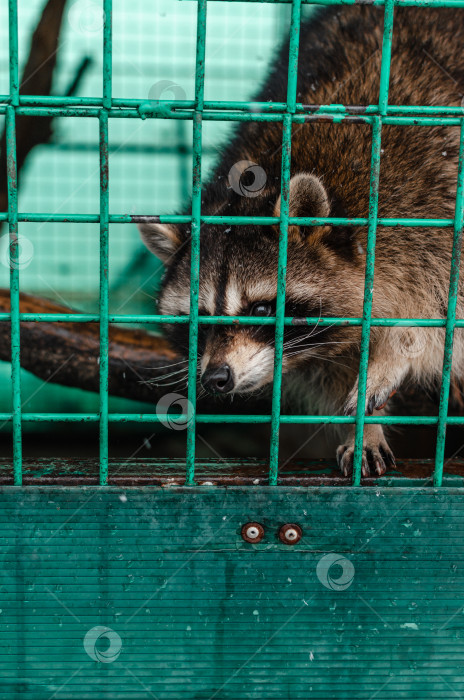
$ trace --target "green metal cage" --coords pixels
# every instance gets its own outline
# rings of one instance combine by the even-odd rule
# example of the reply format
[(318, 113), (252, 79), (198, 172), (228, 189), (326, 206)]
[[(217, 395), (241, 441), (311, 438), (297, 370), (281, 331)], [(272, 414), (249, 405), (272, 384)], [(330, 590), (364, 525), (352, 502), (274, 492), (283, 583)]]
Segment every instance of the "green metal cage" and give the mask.
[[(310, 109), (297, 101), (296, 84), (301, 14), (312, 5), (352, 5), (359, 0), (242, 0), (243, 12), (252, 12), (257, 2), (288, 5), (291, 12), (287, 102), (277, 103), (205, 99), (205, 57), (208, 14), (212, 5), (226, 5), (236, 0), (193, 0), (179, 5), (197, 13), (194, 94), (188, 99), (123, 98), (114, 93), (112, 23), (119, 10), (118, 1), (103, 0), (102, 95), (83, 97), (45, 97), (20, 94), (18, 50), (18, 0), (8, 0), (9, 34), (9, 89), (0, 98), (0, 114), (7, 120), (8, 210), (0, 215), (9, 228), (11, 312), (0, 314), (0, 322), (11, 323), (11, 409), (0, 412), (0, 422), (12, 424), (14, 487), (0, 487), (1, 592), (6, 600), (0, 611), (0, 698), (42, 700), (110, 697), (119, 700), (140, 698), (200, 700), (282, 699), (376, 700), (417, 697), (449, 700), (464, 693), (462, 638), (462, 530), (463, 490), (443, 483), (446, 427), (464, 424), (464, 417), (448, 416), (454, 331), (464, 326), (456, 314), (464, 214), (464, 107), (388, 105), (391, 50), (395, 7), (464, 7), (464, 0), (363, 0), (385, 8), (379, 103), (365, 106), (362, 115), (349, 105), (333, 104)], [(361, 332), (358, 406), (365, 406), (370, 330), (375, 326), (445, 328), (445, 345), (438, 416), (374, 416), (288, 415), (281, 412), (283, 334), (293, 319), (285, 316), (287, 229), (291, 224), (368, 226), (363, 317), (307, 319), (308, 323), (360, 326)], [(160, 424), (168, 415), (111, 410), (108, 392), (109, 324), (188, 323), (188, 410), (175, 418), (186, 426), (187, 446), (183, 483), (170, 489), (109, 487), (108, 433), (112, 424)], [(23, 212), (18, 205), (15, 122), (18, 115), (88, 118), (98, 125), (99, 210), (88, 213)], [(372, 127), (369, 216), (361, 219), (289, 217), (289, 192), (292, 125), (328, 117)], [(110, 226), (130, 224), (138, 213), (164, 223), (190, 223), (192, 252), (189, 317), (110, 311)], [(200, 207), (205, 154), (202, 139), (205, 122), (273, 121), (283, 126), (280, 217), (205, 216)], [(125, 120), (162, 120), (192, 128), (191, 213), (182, 217), (154, 212), (112, 213), (110, 124)], [(278, 297), (275, 318), (198, 316), (200, 228), (207, 223), (279, 225)], [(460, 148), (454, 219), (378, 218), (378, 191), (383, 125), (459, 126)], [(33, 223), (99, 226), (99, 308), (85, 313), (36, 314), (20, 312), (19, 232), (22, 225)], [(371, 317), (377, 226), (451, 227), (454, 233), (447, 319)], [(100, 335), (100, 386), (98, 410), (74, 412), (23, 411), (20, 324), (24, 322), (98, 322)], [(269, 415), (205, 415), (196, 411), (197, 339), (200, 324), (275, 325), (275, 353), (272, 409)], [(23, 487), (22, 433), (28, 424), (93, 423), (99, 430), (99, 487)], [(356, 424), (353, 486), (305, 488), (279, 483), (279, 432), (287, 424)], [(196, 483), (196, 425), (228, 423), (270, 425), (271, 441), (266, 476), (257, 487), (212, 488)], [(437, 428), (433, 487), (413, 479), (371, 488), (360, 487), (364, 425), (371, 423)], [(291, 548), (275, 536), (285, 524), (303, 522), (304, 538)], [(243, 541), (240, 528), (250, 520), (264, 524), (265, 537), (257, 545)], [(124, 615), (124, 648), (135, 659), (130, 666), (113, 664), (121, 652), (121, 637), (114, 630)], [(330, 566), (342, 566), (342, 575), (329, 577)], [(168, 582), (175, 582), (172, 597), (163, 597)], [(353, 593), (354, 566), (362, 585)], [(101, 637), (109, 642), (107, 650), (96, 649)]]
[[(12, 421), (13, 431), (15, 485), (22, 484), (21, 434), (23, 422), (45, 421), (49, 422), (86, 421), (99, 423), (100, 455), (100, 485), (108, 484), (108, 426), (110, 422), (159, 422), (168, 417), (153, 414), (111, 413), (108, 408), (108, 322), (141, 323), (164, 322), (189, 324), (189, 351), (188, 414), (182, 417), (187, 423), (186, 485), (195, 484), (195, 427), (197, 422), (265, 422), (271, 425), (269, 484), (276, 485), (278, 477), (279, 429), (282, 423), (356, 423), (356, 431), (353, 485), (360, 485), (364, 423), (437, 425), (437, 439), (434, 484), (439, 487), (442, 482), (446, 425), (464, 423), (464, 418), (447, 416), (454, 329), (464, 325), (464, 321), (455, 319), (461, 248), (460, 240), (463, 218), (462, 137), (457, 188), (455, 220), (379, 219), (377, 214), (382, 124), (411, 125), (462, 125), (462, 109), (447, 107), (388, 107), (388, 92), (394, 5), (461, 7), (460, 0), (439, 1), (373, 2), (385, 6), (379, 105), (367, 105), (366, 114), (354, 116), (349, 106), (327, 104), (312, 112), (309, 118), (315, 122), (328, 114), (366, 123), (372, 126), (372, 142), (369, 217), (365, 219), (321, 219), (289, 218), (288, 205), (291, 151), (291, 125), (308, 119), (304, 106), (296, 102), (296, 84), (301, 6), (312, 3), (292, 2), (287, 102), (258, 104), (247, 102), (205, 101), (205, 46), (207, 2), (198, 2), (194, 100), (125, 100), (112, 96), (112, 5), (108, 0), (104, 3), (103, 58), (103, 98), (69, 98), (20, 96), (18, 72), (18, 15), (16, 2), (10, 0), (9, 7), (10, 92), (3, 97), (2, 110), (6, 118), (8, 157), (8, 211), (0, 216), (9, 225), (11, 269), (11, 314), (2, 314), (0, 320), (12, 323), (12, 412), (0, 415), (0, 421)], [(294, 223), (315, 226), (325, 223), (368, 226), (368, 235), (363, 318), (320, 319), (319, 323), (360, 325), (362, 329), (358, 405), (364, 405), (368, 364), (370, 329), (371, 325), (445, 327), (446, 333), (439, 417), (367, 417), (359, 410), (356, 417), (334, 416), (294, 416), (281, 414), (282, 355), (284, 326), (293, 322), (284, 316), (287, 228)], [(112, 215), (109, 208), (109, 121), (113, 119), (142, 119), (146, 118), (188, 120), (192, 122), (193, 140), (192, 210), (190, 216), (152, 216), (163, 223), (190, 222), (192, 226), (191, 312), (189, 317), (109, 313), (108, 261), (109, 257), (108, 231), (110, 224), (131, 223), (132, 214)], [(94, 321), (100, 323), (100, 401), (98, 413), (23, 413), (21, 409), (20, 354), (20, 321), (69, 321), (71, 314), (50, 315), (20, 314), (19, 307), (18, 225), (22, 222), (96, 223), (100, 228), (100, 296), (98, 313), (71, 315), (74, 322)], [(92, 215), (18, 212), (16, 171), (15, 114), (37, 116), (93, 117), (99, 124), (100, 211)], [(202, 124), (209, 121), (274, 121), (283, 123), (282, 178), (282, 210), (279, 219), (272, 217), (203, 216), (201, 210), (202, 152)], [(229, 225), (259, 223), (277, 223), (280, 229), (277, 309), (275, 318), (258, 320), (245, 317), (198, 317), (198, 302), (200, 229), (203, 224), (220, 222)], [(447, 320), (371, 318), (376, 232), (378, 224), (385, 226), (454, 226), (454, 241)], [(276, 346), (271, 415), (225, 416), (196, 414), (196, 377), (198, 325), (204, 323), (275, 324)], [(315, 4), (338, 4), (327, 1)]]

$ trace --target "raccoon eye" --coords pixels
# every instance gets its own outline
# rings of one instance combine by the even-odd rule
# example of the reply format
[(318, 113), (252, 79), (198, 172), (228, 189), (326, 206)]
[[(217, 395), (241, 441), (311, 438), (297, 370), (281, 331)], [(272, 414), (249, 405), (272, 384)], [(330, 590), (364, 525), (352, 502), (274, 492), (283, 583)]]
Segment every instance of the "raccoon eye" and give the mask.
[(252, 305), (250, 311), (250, 315), (255, 316), (271, 316), (273, 312), (273, 307), (271, 303), (265, 302), (257, 302)]

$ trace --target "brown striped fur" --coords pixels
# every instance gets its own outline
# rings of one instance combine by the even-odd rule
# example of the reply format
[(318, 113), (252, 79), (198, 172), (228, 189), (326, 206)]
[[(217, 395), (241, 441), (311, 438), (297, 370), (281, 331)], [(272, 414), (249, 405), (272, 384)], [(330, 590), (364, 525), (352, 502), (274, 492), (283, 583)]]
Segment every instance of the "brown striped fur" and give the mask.
[[(306, 104), (368, 105), (378, 103), (383, 23), (383, 11), (377, 8), (355, 6), (319, 10), (301, 29), (297, 101)], [(371, 126), (346, 122), (293, 124), (292, 134), (290, 207), (292, 215), (368, 216), (371, 142)], [(383, 125), (379, 203), (379, 217), (454, 218), (459, 127)], [(464, 10), (453, 9), (396, 8), (395, 12), (389, 105), (460, 105), (464, 91)], [(317, 229), (289, 229), (287, 288), (288, 315), (362, 316), (367, 228), (326, 227)], [(397, 227), (378, 227), (376, 251), (373, 316), (435, 318), (446, 317), (453, 229)], [(248, 314), (253, 302), (275, 300), (278, 236), (274, 226), (202, 226), (201, 239), (200, 314)], [(285, 343), (294, 343), (284, 354), (284, 400), (289, 409), (301, 400), (308, 411), (353, 413), (356, 409), (360, 328), (329, 328), (297, 326), (286, 331)], [(279, 206), (282, 128), (279, 122), (240, 122), (203, 191), (202, 211), (206, 214), (271, 216)], [(438, 382), (442, 371), (444, 331), (440, 329), (372, 328), (366, 408), (377, 413), (393, 391), (409, 380), (425, 388)], [(271, 330), (229, 327), (204, 330), (199, 338), (203, 369), (228, 363), (233, 367), (236, 391), (253, 391), (272, 383), (274, 350)], [(162, 313), (189, 313), (190, 230), (188, 226), (172, 227), (141, 225), (146, 244), (168, 264), (160, 299)], [(251, 160), (266, 172), (266, 185), (257, 197), (240, 196), (227, 178), (234, 163)], [(366, 426), (363, 472), (383, 473), (393, 458), (379, 426)], [(283, 47), (257, 100), (286, 101), (287, 46)], [(464, 344), (461, 330), (455, 332), (454, 377), (464, 377)], [(338, 452), (340, 466), (346, 474), (352, 469), (353, 432)], [(458, 301), (458, 318), (463, 316), (462, 285)], [(177, 342), (185, 347), (187, 341), (176, 326)], [(313, 343), (296, 356), (291, 352)]]

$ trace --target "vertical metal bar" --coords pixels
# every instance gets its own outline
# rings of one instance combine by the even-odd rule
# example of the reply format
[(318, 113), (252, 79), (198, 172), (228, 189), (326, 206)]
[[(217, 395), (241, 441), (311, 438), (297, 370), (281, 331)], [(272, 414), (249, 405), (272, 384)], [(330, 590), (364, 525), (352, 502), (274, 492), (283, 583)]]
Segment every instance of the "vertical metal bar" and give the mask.
[(365, 278), (360, 356), (360, 364), (358, 384), (358, 390), (353, 477), (353, 485), (359, 485), (361, 480), (363, 441), (366, 395), (366, 388), (368, 369), (372, 304), (373, 294), (376, 236), (378, 212), (378, 188), (380, 169), (381, 132), (381, 117), (376, 117), (373, 123), (369, 206), (369, 220), (367, 242)]
[(8, 205), (10, 280), (11, 347), (12, 412), (14, 485), (22, 485), (22, 430), (21, 407), (20, 327), (19, 266), (18, 223), (17, 179), (16, 141), (16, 118), (15, 109), (19, 104), (18, 31), (17, 0), (9, 0), (9, 58), (10, 62), (9, 71), (9, 92), (11, 103), (6, 109), (7, 184), (8, 188)]
[(17, 0), (9, 0), (9, 95), (13, 106), (19, 106), (19, 74), (18, 51), (18, 21)]
[(289, 50), (288, 80), (287, 85), (287, 113), (294, 114), (296, 110), (296, 98), (297, 88), (298, 66), (299, 43), (300, 35), (301, 13), (301, 0), (293, 0), (292, 7), (290, 31)]
[(204, 106), (205, 50), (206, 34), (206, 20), (207, 0), (198, 0), (197, 7), (197, 29), (196, 52), (195, 85), (195, 108), (193, 122), (193, 153), (191, 255), (190, 300), (188, 375), (187, 434), (186, 465), (186, 485), (194, 485), (195, 471), (196, 400), (197, 363), (198, 347), (198, 308), (200, 265), (201, 190), (202, 136), (202, 113)]
[(434, 477), (434, 486), (438, 487), (442, 485), (446, 436), (446, 422), (448, 411), (448, 406), (451, 376), (454, 333), (455, 328), (461, 258), (464, 217), (464, 118), (461, 122), (458, 175), (456, 199), (451, 267), (445, 337), (444, 356), (440, 397), (437, 432), (437, 440)]
[(109, 305), (109, 176), (108, 111), (111, 107), (112, 93), (112, 0), (104, 0), (103, 59), (103, 107), (99, 114), (99, 155), (100, 177), (100, 291), (99, 304), (100, 334), (99, 421), (99, 443), (100, 485), (106, 485), (108, 481), (108, 379), (109, 363), (108, 356), (109, 334), (108, 321)]
[(108, 219), (109, 215), (109, 203), (108, 178), (109, 174), (108, 151), (108, 113), (106, 109), (101, 109), (99, 116), (100, 190), (100, 290), (99, 305), (100, 327), (100, 381), (99, 385), (100, 395), (99, 418), (100, 478), (100, 485), (106, 485), (108, 481), (108, 370), (109, 366), (108, 357), (108, 346), (109, 284), (108, 275), (109, 229)]
[(269, 473), (269, 485), (276, 485), (278, 476), (279, 439), (282, 380), (282, 370), (285, 306), (287, 261), (288, 227), (291, 167), (291, 144), (292, 116), (296, 109), (297, 76), (301, 11), (301, 0), (293, 0), (290, 32), (286, 114), (283, 119), (283, 140), (281, 170), (281, 207), (280, 214), (276, 312), (275, 346), (272, 400), (271, 433)]
[(15, 485), (22, 485), (22, 440), (21, 401), (20, 332), (19, 269), (18, 223), (17, 190), (16, 147), (15, 109), (12, 105), (8, 105), (6, 109), (7, 176), (8, 184), (9, 257), (10, 269), (10, 302), (11, 324), (11, 365), (13, 424), (13, 457), (14, 479)]
[[(358, 392), (355, 434), (355, 444), (353, 474), (352, 485), (359, 485), (361, 481), (362, 459), (365, 416), (366, 390), (368, 371), (371, 320), (374, 280), (375, 252), (378, 212), (378, 193), (380, 170), (381, 138), (382, 116), (373, 121), (371, 160), (369, 204), (369, 220), (367, 242), (364, 295), (363, 306), (363, 314), (360, 353), (360, 365), (358, 383)], [(380, 114), (385, 115), (387, 111), (390, 74), (391, 52), (393, 29), (393, 0), (386, 0), (385, 7), (379, 98), (379, 108)]]
[(104, 0), (103, 9), (104, 13), (103, 36), (103, 107), (110, 110), (112, 102), (112, 0)]
[(394, 5), (393, 0), (386, 0), (384, 14), (384, 23), (381, 66), (379, 100), (379, 110), (381, 115), (386, 115), (388, 103), (388, 99), (390, 76), (393, 29), (393, 21)]

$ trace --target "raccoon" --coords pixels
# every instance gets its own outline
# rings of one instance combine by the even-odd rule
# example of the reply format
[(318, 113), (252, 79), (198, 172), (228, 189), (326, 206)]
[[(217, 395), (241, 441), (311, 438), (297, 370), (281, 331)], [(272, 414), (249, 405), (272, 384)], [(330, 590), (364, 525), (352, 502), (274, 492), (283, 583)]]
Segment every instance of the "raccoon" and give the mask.
[[(384, 12), (373, 6), (320, 9), (301, 25), (297, 101), (306, 104), (370, 105), (378, 103)], [(368, 217), (372, 130), (369, 124), (329, 120), (323, 123), (311, 121), (292, 125), (290, 216), (332, 217)], [(325, 318), (362, 316), (366, 254), (367, 228), (336, 226), (303, 227), (289, 226), (285, 316)], [(454, 218), (459, 141), (459, 127), (383, 125), (379, 193), (379, 217)], [(279, 226), (265, 225), (215, 225), (201, 226), (199, 314), (273, 316), (276, 311)], [(393, 105), (460, 105), (464, 88), (464, 12), (459, 9), (400, 8), (395, 9), (389, 101)], [(378, 226), (373, 299), (373, 317), (446, 318), (453, 228), (396, 226)], [(297, 324), (285, 328), (283, 362), (283, 405), (311, 412), (356, 414), (361, 328)], [(201, 195), (203, 215), (280, 216), (282, 122), (244, 122), (236, 128)], [(393, 392), (408, 381), (423, 389), (439, 385), (443, 362), (444, 328), (371, 328), (366, 404), (366, 414), (382, 415)], [(273, 384), (274, 326), (225, 326), (200, 326), (199, 349), (202, 387), (214, 394), (253, 393)], [(190, 226), (141, 222), (140, 233), (147, 247), (167, 265), (159, 300), (159, 311), (164, 314), (189, 314)], [(383, 474), (395, 461), (381, 425), (365, 425), (362, 475)], [(255, 98), (257, 102), (286, 100), (288, 44), (278, 53), (263, 88)], [(349, 475), (353, 469), (354, 431), (351, 427), (336, 453), (342, 474)], [(463, 331), (456, 331), (452, 377), (463, 377), (464, 361)], [(188, 344), (188, 328), (173, 323), (168, 331), (175, 346), (185, 351)], [(463, 317), (463, 286), (458, 295), (458, 317)]]

